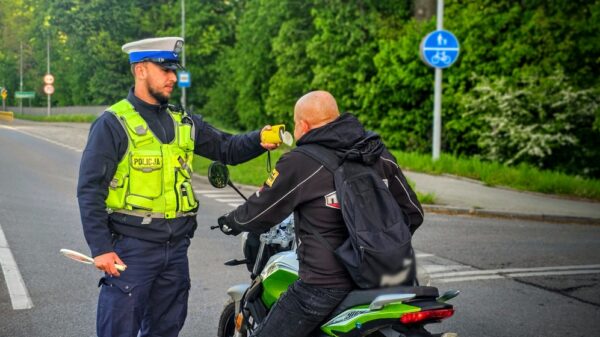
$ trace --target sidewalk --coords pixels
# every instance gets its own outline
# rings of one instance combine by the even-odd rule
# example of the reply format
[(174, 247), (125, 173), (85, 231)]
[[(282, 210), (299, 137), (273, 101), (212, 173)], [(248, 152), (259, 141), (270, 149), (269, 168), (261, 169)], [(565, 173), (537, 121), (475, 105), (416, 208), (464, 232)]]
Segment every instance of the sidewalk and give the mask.
[[(417, 191), (428, 193), (434, 193), (436, 198), (436, 205), (424, 205), (426, 211), (435, 213), (458, 214), (492, 217), (512, 218), (574, 223), (600, 224), (600, 202), (595, 202), (564, 198), (544, 194), (518, 191), (506, 188), (488, 187), (477, 181), (445, 175), (439, 176), (404, 171), (405, 175), (415, 182)], [(80, 123), (44, 123), (16, 120), (12, 123), (0, 122), (0, 127), (8, 126), (26, 133), (32, 134), (82, 150), (85, 145), (90, 124)]]
[(438, 212), (453, 214), (469, 214), (481, 216), (488, 216), (566, 222), (600, 224), (600, 202), (595, 202), (565, 198), (557, 196), (538, 193), (517, 191), (508, 188), (488, 187), (478, 181), (456, 177), (431, 175), (413, 172), (404, 172), (407, 177), (415, 182), (416, 189), (422, 192), (436, 194), (436, 205), (427, 205), (427, 211)]

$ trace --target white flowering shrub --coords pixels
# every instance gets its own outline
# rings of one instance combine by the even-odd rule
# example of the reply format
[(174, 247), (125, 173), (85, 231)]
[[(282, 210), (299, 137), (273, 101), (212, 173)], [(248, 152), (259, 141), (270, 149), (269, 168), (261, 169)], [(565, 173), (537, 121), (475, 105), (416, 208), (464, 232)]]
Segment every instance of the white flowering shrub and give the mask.
[(540, 167), (587, 175), (594, 175), (598, 173), (598, 148), (600, 143), (599, 132), (600, 101), (597, 90), (591, 89), (582, 90), (573, 88), (561, 71), (547, 77), (538, 77), (532, 76), (512, 81), (506, 78), (491, 80), (487, 78), (478, 78), (478, 85), (465, 98), (466, 118), (478, 118), (484, 121), (484, 127), (479, 131), (478, 144), (484, 158), (509, 164), (517, 164), (523, 162), (534, 164)]

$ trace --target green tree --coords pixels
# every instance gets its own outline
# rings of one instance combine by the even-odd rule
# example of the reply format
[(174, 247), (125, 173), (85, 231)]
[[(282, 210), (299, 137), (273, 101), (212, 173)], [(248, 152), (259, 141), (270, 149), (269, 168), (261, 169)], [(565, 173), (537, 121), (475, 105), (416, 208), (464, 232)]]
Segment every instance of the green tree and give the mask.
[(265, 104), (269, 90), (269, 81), (277, 69), (272, 52), (271, 40), (276, 36), (285, 16), (285, 1), (273, 0), (258, 0), (247, 2), (236, 30), (236, 43), (234, 50), (233, 68), (235, 75), (233, 84), (236, 88), (237, 94), (236, 109), (240, 125), (246, 128), (254, 128), (269, 122), (265, 108)]
[(311, 2), (285, 1), (281, 3), (285, 5), (285, 18), (276, 37), (273, 38), (271, 55), (274, 57), (277, 69), (269, 81), (268, 95), (265, 102), (266, 115), (271, 119), (270, 123), (284, 123), (291, 127), (293, 123), (293, 108), (296, 100), (303, 94), (308, 91), (313, 75), (310, 70), (311, 62), (306, 53), (307, 45), (314, 32), (310, 15)]
[(403, 26), (395, 38), (379, 41), (379, 52), (374, 56), (375, 73), (367, 85), (361, 97), (363, 115), (361, 116), (367, 127), (372, 128), (380, 132), (389, 147), (411, 151), (426, 151), (430, 148), (431, 138), (433, 95), (433, 70), (425, 66), (419, 58), (419, 45), (423, 36), (432, 29), (434, 23), (420, 23), (413, 20)]
[(532, 76), (547, 77), (553, 74), (556, 69), (563, 69), (575, 86), (583, 89), (597, 86), (599, 82), (592, 69), (598, 69), (600, 58), (600, 46), (593, 32), (599, 28), (600, 1), (572, 1), (560, 0), (546, 1), (504, 1), (479, 0), (451, 2), (446, 8), (446, 27), (457, 35), (461, 43), (461, 55), (457, 63), (444, 73), (444, 128), (443, 141), (445, 150), (458, 154), (476, 155), (480, 152), (477, 145), (478, 133), (482, 121), (477, 118), (465, 118), (464, 95), (469, 93), (479, 83), (475, 80), (478, 76), (491, 77), (504, 76), (508, 84), (514, 84), (523, 78)]
[(333, 0), (329, 1), (317, 0), (311, 12), (313, 17), (316, 32), (308, 46), (308, 55), (314, 62), (313, 70), (314, 76), (311, 86), (314, 89), (323, 89), (332, 92), (343, 109), (362, 113), (364, 108), (360, 96), (365, 93), (365, 86), (376, 72), (373, 58), (377, 53), (380, 39), (390, 38), (399, 25), (410, 15), (410, 2), (395, 0), (386, 2), (371, 0), (351, 1)]
[(243, 126), (240, 124), (236, 109), (236, 105), (238, 94), (238, 90), (235, 85), (235, 75), (233, 61), (235, 55), (232, 47), (225, 50), (217, 60), (215, 66), (216, 76), (214, 84), (208, 89), (207, 96), (207, 102), (202, 109), (203, 114), (210, 117), (215, 121), (219, 121), (221, 125), (232, 127), (240, 130)]
[[(20, 74), (19, 74), (21, 59), (20, 55), (21, 45), (23, 46), (23, 89), (29, 91), (36, 90), (35, 86), (39, 86), (40, 81), (32, 70), (36, 69), (36, 61), (34, 57), (34, 48), (31, 43), (34, 39), (36, 28), (36, 20), (39, 16), (40, 1), (17, 0), (13, 1), (0, 0), (0, 42), (0, 86), (6, 87), (9, 92), (7, 103), (17, 105), (19, 100), (13, 98), (15, 91), (18, 91), (20, 86)], [(22, 102), (26, 105), (27, 101)]]
[(137, 19), (137, 3), (114, 0), (103, 0), (85, 1), (73, 0), (69, 1), (53, 0), (48, 3), (48, 11), (51, 18), (50, 25), (56, 29), (63, 48), (60, 53), (60, 57), (66, 64), (59, 70), (64, 92), (71, 98), (69, 104), (81, 105), (86, 104), (110, 104), (124, 97), (127, 89), (132, 82), (126, 55), (121, 51), (121, 45), (142, 35), (135, 23)]

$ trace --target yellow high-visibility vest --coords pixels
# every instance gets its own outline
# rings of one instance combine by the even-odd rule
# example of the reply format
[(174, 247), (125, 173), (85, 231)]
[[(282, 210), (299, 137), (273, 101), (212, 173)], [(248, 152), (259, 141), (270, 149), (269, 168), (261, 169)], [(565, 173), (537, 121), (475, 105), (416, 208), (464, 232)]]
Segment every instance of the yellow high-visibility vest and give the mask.
[(128, 149), (119, 164), (109, 186), (109, 191), (106, 201), (107, 211), (135, 215), (148, 218), (173, 218), (191, 215), (197, 210), (198, 204), (191, 183), (194, 148), (195, 144), (193, 126), (190, 117), (181, 112), (174, 112), (167, 110), (174, 123), (175, 136), (172, 142), (168, 144), (164, 144), (154, 135), (143, 118), (133, 107), (130, 102), (124, 99), (107, 109), (116, 116), (122, 125), (128, 137)]

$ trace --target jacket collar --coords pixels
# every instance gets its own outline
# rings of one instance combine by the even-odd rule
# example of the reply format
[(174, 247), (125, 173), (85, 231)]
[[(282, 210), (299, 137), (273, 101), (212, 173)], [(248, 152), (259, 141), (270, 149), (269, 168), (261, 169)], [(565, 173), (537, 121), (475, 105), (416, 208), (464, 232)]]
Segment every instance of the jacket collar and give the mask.
[(134, 109), (140, 113), (144, 114), (148, 114), (152, 113), (154, 114), (158, 114), (166, 110), (168, 106), (168, 103), (162, 104), (151, 104), (144, 101), (136, 96), (134, 92), (134, 87), (131, 87), (128, 95), (127, 100), (133, 105)]

